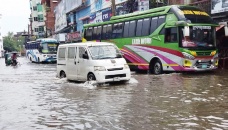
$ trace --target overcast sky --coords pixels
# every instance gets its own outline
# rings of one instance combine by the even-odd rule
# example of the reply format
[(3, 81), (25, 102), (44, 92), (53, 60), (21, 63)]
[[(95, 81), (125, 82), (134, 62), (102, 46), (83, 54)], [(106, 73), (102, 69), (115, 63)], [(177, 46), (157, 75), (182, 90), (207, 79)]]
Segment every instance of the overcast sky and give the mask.
[(29, 0), (0, 0), (0, 14), (2, 15), (0, 20), (0, 24), (1, 28), (0, 30), (2, 34), (2, 36), (6, 36), (8, 33), (9, 32), (15, 32), (13, 33), (20, 32), (26, 30), (27, 32), (28, 28), (30, 13), (30, 5)]

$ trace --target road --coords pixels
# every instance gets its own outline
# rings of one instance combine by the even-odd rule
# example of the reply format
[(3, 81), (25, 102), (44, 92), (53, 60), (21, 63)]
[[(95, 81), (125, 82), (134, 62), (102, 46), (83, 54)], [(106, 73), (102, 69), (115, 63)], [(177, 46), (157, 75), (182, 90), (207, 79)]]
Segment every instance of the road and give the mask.
[(91, 130), (150, 130), (173, 129), (213, 129), (217, 130), (228, 129), (228, 70), (219, 70), (214, 72), (204, 73), (172, 73), (160, 75), (139, 74), (132, 72), (132, 78), (128, 84), (106, 84), (97, 86), (87, 83), (70, 82), (65, 79), (60, 79), (56, 77), (56, 64), (40, 64), (30, 63), (26, 58), (20, 57), (19, 59), (20, 65), (16, 67), (9, 66), (5, 66), (4, 59), (0, 59), (0, 130)]

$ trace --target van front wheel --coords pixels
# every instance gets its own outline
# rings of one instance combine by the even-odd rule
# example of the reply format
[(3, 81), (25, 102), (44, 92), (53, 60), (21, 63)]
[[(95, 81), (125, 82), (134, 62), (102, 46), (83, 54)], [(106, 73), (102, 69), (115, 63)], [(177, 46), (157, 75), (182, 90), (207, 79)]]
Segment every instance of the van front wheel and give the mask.
[(90, 81), (96, 80), (96, 78), (94, 74), (93, 73), (89, 73), (87, 77), (87, 80)]

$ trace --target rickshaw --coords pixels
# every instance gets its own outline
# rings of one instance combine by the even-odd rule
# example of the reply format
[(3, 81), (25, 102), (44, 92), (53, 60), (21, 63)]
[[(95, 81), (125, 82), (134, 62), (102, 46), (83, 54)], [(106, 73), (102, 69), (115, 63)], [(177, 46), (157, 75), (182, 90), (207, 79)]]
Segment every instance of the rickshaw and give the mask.
[(6, 58), (5, 56), (6, 59), (5, 60), (6, 66), (13, 65), (11, 66), (16, 66), (18, 62), (17, 61), (14, 63), (13, 64), (12, 55), (15, 54), (17, 55), (18, 52), (9, 52), (11, 53), (6, 53)]

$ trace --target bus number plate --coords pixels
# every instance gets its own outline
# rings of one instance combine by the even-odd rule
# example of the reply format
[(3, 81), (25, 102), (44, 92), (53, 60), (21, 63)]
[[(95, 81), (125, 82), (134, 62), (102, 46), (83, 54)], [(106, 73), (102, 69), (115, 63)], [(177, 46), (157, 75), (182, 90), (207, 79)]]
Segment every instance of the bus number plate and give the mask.
[(204, 69), (207, 68), (207, 65), (202, 65), (203, 70)]

